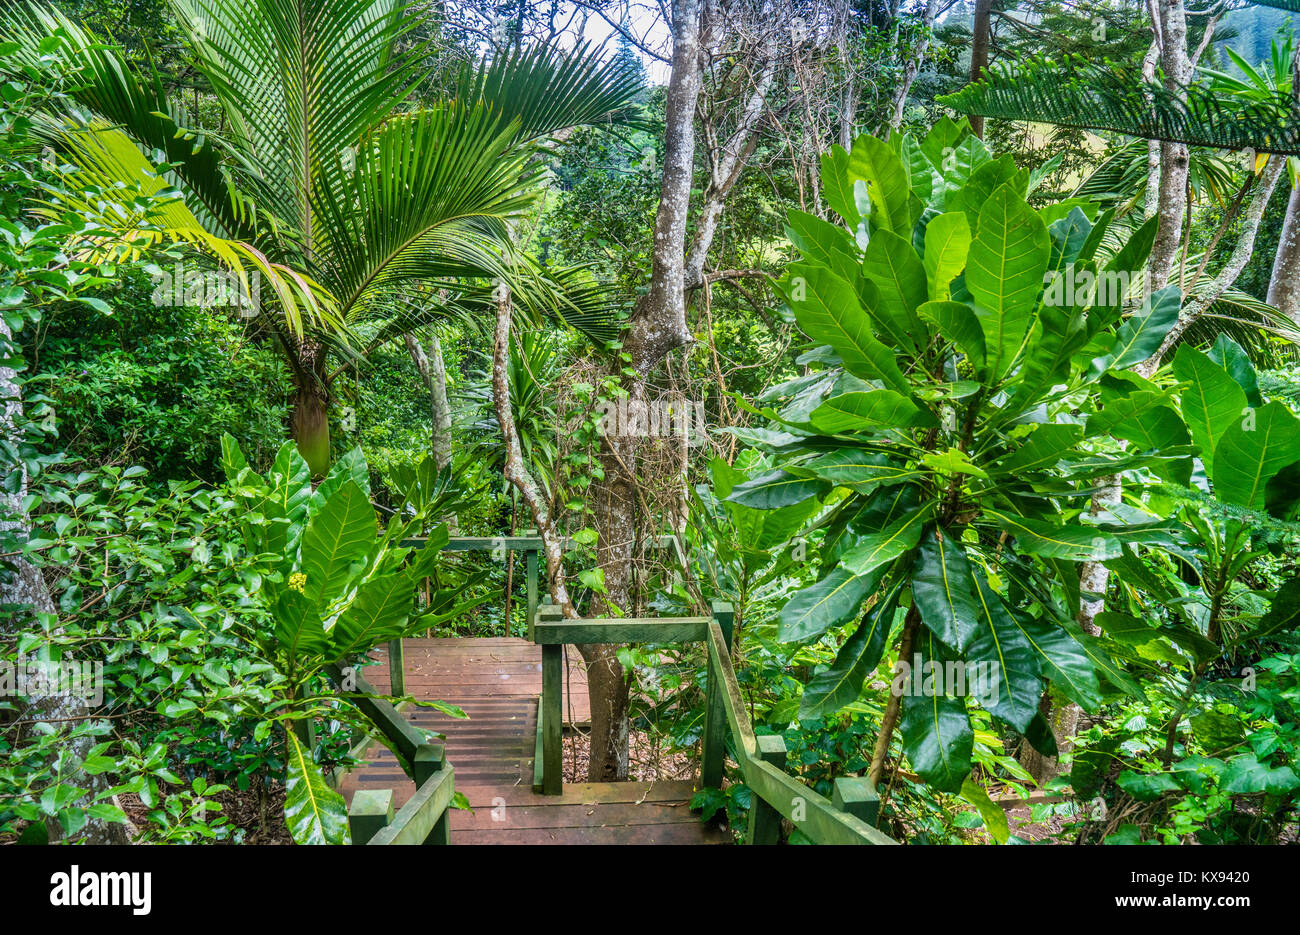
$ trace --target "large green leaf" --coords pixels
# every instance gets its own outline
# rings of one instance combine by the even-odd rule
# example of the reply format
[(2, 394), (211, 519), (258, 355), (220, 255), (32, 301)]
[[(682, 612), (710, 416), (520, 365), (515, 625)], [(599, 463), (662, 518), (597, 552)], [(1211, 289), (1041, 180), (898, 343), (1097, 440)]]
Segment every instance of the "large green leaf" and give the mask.
[(1014, 515), (987, 508), (984, 512), (1004, 530), (1016, 538), (1017, 552), (1076, 562), (1101, 562), (1119, 557), (1122, 553), (1122, 546), (1114, 536), (1097, 528), (1070, 524), (1058, 526), (1047, 522)]
[(324, 629), (318, 605), (308, 599), (300, 592), (290, 587), (284, 589), (278, 596), (273, 607), (273, 615), (275, 622), (274, 636), (277, 648), (290, 666), (296, 666), (303, 655), (318, 656), (323, 655), (328, 649), (329, 639)]
[(916, 354), (928, 344), (928, 334), (917, 314), (917, 308), (928, 300), (927, 276), (924, 265), (909, 241), (891, 231), (884, 230), (874, 233), (863, 255), (862, 273), (877, 289), (877, 301), (866, 305), (880, 333), (889, 333), (896, 346)]
[(1102, 702), (1101, 686), (1094, 665), (1083, 647), (1063, 629), (1049, 622), (1031, 619), (1019, 614), (1012, 614), (1012, 620), (1021, 631), (1039, 658), (1042, 674), (1069, 698), (1088, 711), (1095, 711)]
[(1115, 340), (1107, 352), (1093, 360), (1090, 373), (1096, 377), (1107, 370), (1124, 370), (1150, 357), (1160, 346), (1169, 330), (1177, 321), (1181, 305), (1181, 293), (1177, 286), (1167, 286), (1145, 299), (1141, 308), (1127, 319), (1118, 332)]
[(918, 310), (919, 316), (932, 325), (945, 338), (954, 344), (978, 370), (983, 368), (986, 358), (986, 352), (984, 332), (973, 310), (967, 304), (951, 301), (932, 301), (924, 304)]
[[(903, 750), (914, 770), (932, 786), (941, 791), (957, 793), (970, 770), (974, 736), (966, 710), (965, 699), (937, 691), (931, 695), (912, 693), (911, 688), (918, 680), (924, 689), (927, 664), (943, 668), (946, 661), (958, 665), (929, 630), (921, 630), (917, 637), (922, 674), (916, 679), (906, 679), (899, 724)], [(935, 681), (947, 686), (947, 672), (941, 672)], [(916, 663), (916, 658), (904, 661), (911, 667)]]
[(897, 584), (890, 593), (884, 596), (864, 617), (858, 627), (840, 649), (832, 664), (818, 671), (804, 688), (799, 713), (800, 718), (817, 717), (832, 713), (857, 700), (866, 677), (876, 669), (884, 652), (897, 607), (897, 599), (901, 586)]
[(1213, 363), (1221, 365), (1246, 394), (1247, 404), (1258, 407), (1262, 405), (1263, 401), (1259, 393), (1257, 375), (1248, 354), (1239, 344), (1226, 334), (1220, 334), (1209, 352), (1209, 358)]
[(367, 580), (358, 590), (356, 595), (330, 631), (332, 660), (338, 660), (350, 655), (364, 653), (383, 642), (401, 636), (414, 600), (415, 577), (405, 571)]
[(980, 221), (968, 254), (965, 283), (976, 302), (975, 312), (982, 325), (986, 340), (987, 356), (992, 374), (998, 378), (1010, 367), (1026, 340), (1049, 259), (1050, 239), (1042, 220), (1009, 184), (997, 189), (980, 210)]
[(1039, 309), (1038, 320), (1022, 365), (1015, 374), (1016, 386), (1010, 402), (1004, 409), (1005, 417), (1010, 418), (1038, 406), (1043, 395), (1057, 385), (1067, 383), (1072, 371), (1074, 355), (1088, 344), (1088, 334), (1085, 318), (1051, 306), (1044, 306)]
[(921, 543), (911, 580), (913, 600), (923, 622), (948, 646), (964, 652), (978, 631), (978, 616), (975, 598), (971, 590), (970, 566), (961, 543), (950, 538), (941, 530), (936, 530), (933, 535), (927, 535)]
[(351, 844), (347, 815), (347, 804), (342, 795), (330, 786), (310, 755), (290, 729), (286, 733), (286, 791), (285, 814), (289, 830), (295, 843), (300, 845)]
[(821, 177), (823, 193), (827, 203), (844, 221), (851, 230), (856, 230), (861, 219), (854, 195), (855, 180), (849, 173), (849, 153), (840, 145), (833, 145), (830, 151), (821, 155)]
[(832, 451), (798, 467), (798, 471), (811, 473), (820, 478), (865, 494), (878, 486), (890, 486), (918, 476), (916, 470), (898, 462), (893, 456), (882, 453), (847, 447)]
[(918, 545), (924, 525), (934, 513), (935, 505), (932, 501), (927, 503), (899, 519), (881, 531), (861, 537), (855, 545), (845, 553), (841, 559), (842, 566), (858, 574), (866, 574), (901, 556)]
[(1173, 362), (1173, 370), (1178, 379), (1189, 384), (1182, 394), (1180, 400), (1183, 414), (1194, 441), (1201, 448), (1201, 457), (1207, 475), (1213, 476), (1213, 454), (1223, 434), (1231, 424), (1244, 416), (1247, 405), (1246, 393), (1225, 369), (1216, 364), (1203, 354), (1184, 344), (1178, 349)]
[(831, 434), (847, 432), (870, 432), (882, 429), (932, 424), (934, 420), (929, 411), (920, 409), (912, 400), (893, 391), (881, 389), (868, 392), (849, 392), (829, 397), (809, 415), (810, 421), (818, 430)]
[(363, 491), (369, 493), (369, 468), (360, 447), (354, 447), (335, 462), (311, 496), (311, 503), (313, 512), (325, 503), (348, 480), (354, 481)]
[(786, 236), (798, 250), (803, 259), (826, 267), (846, 282), (853, 283), (859, 278), (860, 260), (857, 248), (849, 232), (813, 215), (791, 210), (787, 215)]
[(1065, 423), (1047, 423), (1038, 426), (1011, 452), (999, 460), (993, 472), (1017, 475), (1046, 470), (1054, 466), (1064, 454), (1074, 449), (1083, 436), (1082, 426)]
[(376, 543), (377, 527), (375, 512), (365, 491), (350, 478), (340, 486), (330, 498), (311, 515), (302, 539), (301, 552), (301, 568), (306, 577), (305, 594), (312, 601), (333, 600), (365, 563)]
[(992, 800), (983, 786), (968, 778), (963, 783), (960, 795), (978, 811), (990, 836), (999, 844), (1005, 844), (1010, 837), (1010, 829), (1008, 817), (1003, 808)]
[(1229, 760), (1221, 780), (1221, 788), (1226, 793), (1247, 795), (1261, 792), (1282, 796), (1286, 795), (1300, 788), (1300, 779), (1289, 766), (1274, 767), (1260, 761), (1253, 752)]
[[(1187, 446), (1192, 441), (1183, 420), (1171, 406), (1166, 405), (1167, 397), (1163, 394), (1140, 390), (1125, 395), (1108, 398), (1104, 410), (1090, 415), (1087, 424), (1089, 435), (1109, 434), (1132, 443), (1135, 451), (1169, 451)], [(1158, 474), (1182, 485), (1190, 483), (1192, 464), (1190, 457), (1162, 462), (1154, 468)]]
[(832, 345), (848, 371), (867, 379), (878, 379), (904, 394), (909, 393), (910, 388), (896, 361), (896, 352), (878, 340), (873, 334), (869, 317), (863, 309), (858, 295), (851, 285), (825, 268), (809, 263), (791, 264), (785, 287), (787, 299), (800, 326), (808, 336), (821, 343)]
[(919, 503), (919, 490), (914, 484), (902, 484), (894, 486), (879, 488), (867, 496), (866, 503), (855, 512), (847, 511), (840, 520), (828, 527), (823, 543), (822, 560), (826, 568), (836, 564), (844, 553), (855, 546), (863, 535), (881, 531), (916, 508)]
[(726, 501), (761, 510), (774, 510), (800, 503), (812, 497), (823, 495), (830, 490), (830, 485), (821, 480), (794, 475), (782, 470), (776, 470), (761, 474), (745, 482), (734, 486)]
[(974, 589), (976, 631), (966, 651), (966, 660), (994, 668), (993, 691), (979, 699), (984, 708), (1022, 733), (1026, 732), (1038, 712), (1042, 693), (1041, 676), (1042, 667), (1034, 647), (996, 593), (984, 581), (982, 574), (977, 573), (966, 579)]
[(1250, 410), (1228, 425), (1221, 436), (1214, 454), (1214, 471), (1212, 475), (1216, 497), (1228, 503), (1255, 509), (1264, 509), (1266, 486), (1270, 479), (1281, 470), (1300, 460), (1300, 421), (1278, 400), (1259, 408)]
[(912, 211), (915, 200), (911, 193), (909, 176), (899, 156), (887, 143), (867, 135), (861, 135), (855, 140), (849, 154), (848, 167), (851, 178), (865, 181), (871, 207), (870, 223), (873, 230), (888, 230), (910, 241), (915, 216)]
[(948, 300), (949, 296), (949, 286), (953, 278), (965, 268), (971, 243), (971, 228), (964, 212), (948, 212), (932, 218), (925, 227), (925, 252), (923, 262), (928, 281), (929, 297), (936, 301)]
[(800, 590), (787, 601), (779, 615), (778, 639), (787, 642), (804, 642), (817, 637), (828, 630), (845, 622), (856, 615), (864, 599), (875, 589), (881, 575), (857, 575), (840, 565), (819, 581)]

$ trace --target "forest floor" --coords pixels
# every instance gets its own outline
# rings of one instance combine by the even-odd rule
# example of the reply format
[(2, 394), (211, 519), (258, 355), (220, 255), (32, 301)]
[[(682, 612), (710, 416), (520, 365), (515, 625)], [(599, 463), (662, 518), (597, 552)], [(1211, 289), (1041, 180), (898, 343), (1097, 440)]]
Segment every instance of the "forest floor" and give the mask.
[[(293, 843), (284, 816), (285, 790), (277, 783), (271, 785), (263, 796), (254, 786), (244, 791), (235, 787), (208, 798), (221, 806), (220, 812), (208, 811), (209, 822), (224, 815), (230, 829), (244, 831), (242, 843), (254, 845), (280, 845)], [(119, 798), (122, 809), (137, 828), (147, 824), (148, 809), (136, 794), (123, 794)], [(228, 838), (224, 841), (211, 843), (236, 843)]]
[[(662, 745), (656, 744), (650, 735), (641, 731), (632, 731), (629, 736), (629, 780), (650, 782), (673, 780), (691, 780), (695, 778), (696, 770), (694, 761), (685, 753), (668, 751)], [(590, 739), (588, 733), (569, 733), (564, 737), (563, 760), (563, 776), (566, 783), (586, 783), (590, 751)]]

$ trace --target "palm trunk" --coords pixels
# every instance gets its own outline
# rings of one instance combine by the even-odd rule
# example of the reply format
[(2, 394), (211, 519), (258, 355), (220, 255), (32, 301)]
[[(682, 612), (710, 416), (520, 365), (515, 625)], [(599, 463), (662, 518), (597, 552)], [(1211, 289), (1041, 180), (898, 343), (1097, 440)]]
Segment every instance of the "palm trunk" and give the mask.
[(324, 348), (308, 339), (304, 339), (298, 357), (302, 367), (295, 369), (295, 390), (291, 402), (291, 433), (300, 453), (308, 465), (313, 476), (320, 477), (327, 473), (331, 463), (329, 413), (329, 393), (325, 380), (324, 368), (326, 358)]

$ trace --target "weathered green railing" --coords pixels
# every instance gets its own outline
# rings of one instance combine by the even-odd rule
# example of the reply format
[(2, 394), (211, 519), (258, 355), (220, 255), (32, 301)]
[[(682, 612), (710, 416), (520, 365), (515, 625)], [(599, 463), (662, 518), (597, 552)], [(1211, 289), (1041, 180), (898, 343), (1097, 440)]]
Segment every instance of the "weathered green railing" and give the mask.
[(348, 814), (353, 844), (450, 844), (448, 812), (454, 792), (454, 769), (446, 762), (444, 746), (427, 742), (424, 735), (408, 721), (394, 705), (376, 696), (372, 686), (356, 671), (346, 672), (339, 666), (332, 666), (328, 672), (336, 684), (353, 692), (352, 701), (368, 718), (393, 752), (403, 769), (417, 784), (416, 794), (394, 815), (391, 789), (355, 791)]
[(783, 739), (776, 736), (755, 737), (730, 659), (733, 615), (730, 605), (715, 602), (712, 617), (617, 619), (562, 619), (557, 608), (545, 604), (539, 608), (532, 628), (533, 640), (542, 646), (543, 689), (538, 720), (536, 783), (545, 794), (561, 794), (563, 645), (583, 643), (650, 643), (705, 642), (708, 652), (708, 679), (700, 780), (704, 787), (720, 788), (723, 780), (726, 730), (734, 737), (734, 751), (744, 782), (756, 796), (745, 841), (755, 844), (779, 843), (781, 818), (787, 818), (813, 842), (825, 844), (897, 844), (873, 826), (879, 810), (879, 798), (867, 778), (837, 778), (829, 800), (782, 770), (787, 753)]

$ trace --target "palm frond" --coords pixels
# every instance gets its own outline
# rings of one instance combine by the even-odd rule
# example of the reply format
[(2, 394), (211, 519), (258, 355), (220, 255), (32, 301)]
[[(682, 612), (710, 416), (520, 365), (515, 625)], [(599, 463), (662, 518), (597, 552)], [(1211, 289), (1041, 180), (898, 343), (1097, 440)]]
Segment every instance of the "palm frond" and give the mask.
[(1268, 99), (1244, 100), (1222, 95), (1203, 83), (1172, 90), (1157, 82), (1145, 81), (1138, 72), (1113, 64), (1096, 65), (1073, 56), (1062, 62), (1031, 60), (1014, 68), (1002, 64), (988, 71), (985, 78), (937, 101), (959, 112), (1003, 119), (1041, 121), (1074, 128), (1117, 132), (1141, 138), (1220, 149), (1247, 150), (1284, 155), (1300, 155), (1300, 109), (1288, 95), (1279, 94)]
[(641, 77), (617, 60), (600, 61), (586, 42), (569, 52), (545, 46), (519, 51), (486, 64), (465, 65), (454, 84), (455, 100), (487, 104), (508, 121), (517, 120), (521, 140), (536, 140), (570, 127), (633, 122), (636, 112), (633, 101), (644, 88)]
[[(1213, 342), (1219, 334), (1228, 334), (1247, 351), (1258, 366), (1274, 368), (1293, 366), (1300, 357), (1300, 328), (1275, 307), (1236, 288), (1229, 288), (1223, 292), (1198, 320), (1185, 333), (1184, 340), (1195, 345)], [(1213, 286), (1207, 279), (1193, 289), (1193, 295), (1201, 294)]]
[[(52, 86), (66, 86), (69, 100), (124, 132), (146, 153), (155, 154), (154, 163), (167, 163), (166, 180), (184, 193), (188, 205), (208, 229), (224, 237), (251, 239), (254, 223), (247, 202), (238, 197), (223, 166), (223, 158), (233, 154), (219, 149), (213, 137), (195, 129), (183, 106), (168, 96), (157, 71), (142, 75), (131, 71), (118, 51), (96, 38), (60, 11), (38, 3), (7, 5), (0, 9), (0, 34), (20, 47), (5, 62), (4, 69), (24, 68), (50, 74)], [(49, 39), (56, 40), (51, 51)]]
[(150, 257), (159, 249), (174, 244), (187, 244), (209, 255), (237, 277), (243, 295), (261, 294), (261, 286), (250, 281), (253, 275), (269, 286), (280, 305), (290, 332), (301, 334), (305, 325), (320, 327), (338, 325), (334, 299), (326, 289), (306, 275), (273, 260), (254, 244), (213, 233), (200, 223), (178, 191), (170, 187), (122, 130), (99, 123), (90, 126), (58, 128), (68, 140), (63, 148), (72, 165), (62, 185), (49, 186), (36, 212), (54, 221), (72, 212), (80, 217), (88, 232), (77, 239), (89, 259), (122, 263)]
[(616, 292), (595, 280), (587, 265), (543, 269), (527, 257), (516, 257), (502, 260), (495, 271), (502, 275), (467, 280), (468, 268), (460, 270), (457, 279), (424, 281), (430, 290), (415, 298), (408, 287), (375, 304), (385, 311), (377, 330), (367, 343), (365, 354), (403, 335), (438, 322), (456, 321), (473, 329), (484, 330), (483, 324), (492, 320), (499, 284), (506, 284), (518, 314), (533, 325), (549, 321), (574, 328), (600, 348), (618, 337), (625, 311)]
[[(521, 216), (536, 200), (528, 188), (533, 175), (525, 169), (526, 153), (513, 143), (516, 124), (503, 125), (486, 107), (449, 104), (393, 118), (360, 143), (352, 172), (346, 179), (340, 197), (323, 197), (314, 207), (321, 224), (319, 243), (330, 264), (322, 274), (345, 310), (364, 301), (368, 292), (380, 291), (403, 279), (428, 276), (439, 268), (455, 267), (468, 256), (480, 262), (491, 255), (484, 244), (505, 234), (503, 225)], [(473, 230), (481, 233), (477, 238), (466, 237)]]
[[(1109, 156), (1086, 177), (1072, 193), (1072, 197), (1084, 198), (1107, 207), (1115, 207), (1119, 216), (1124, 216), (1134, 207), (1142, 203), (1148, 181), (1147, 149), (1145, 140), (1132, 140)], [(1237, 179), (1241, 167), (1218, 151), (1199, 149), (1192, 150), (1189, 160), (1189, 181), (1194, 201), (1213, 202), (1223, 209), (1231, 202), (1239, 183)]]

